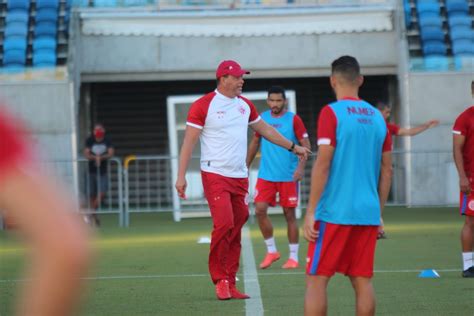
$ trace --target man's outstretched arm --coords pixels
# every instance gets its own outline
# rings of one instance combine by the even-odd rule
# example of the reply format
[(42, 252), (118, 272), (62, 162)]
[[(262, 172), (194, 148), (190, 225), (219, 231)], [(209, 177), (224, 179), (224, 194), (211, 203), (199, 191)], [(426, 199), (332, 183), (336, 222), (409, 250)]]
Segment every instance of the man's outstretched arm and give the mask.
[(290, 150), (302, 159), (307, 159), (309, 154), (311, 154), (310, 150), (306, 148), (296, 144), (282, 136), (277, 130), (262, 120), (259, 121), (249, 126), (252, 128), (252, 129), (264, 137), (271, 142), (286, 149)]
[(415, 127), (409, 128), (400, 128), (397, 134), (399, 136), (413, 136), (418, 134), (428, 129), (435, 127), (439, 124), (439, 120), (430, 120), (421, 125)]

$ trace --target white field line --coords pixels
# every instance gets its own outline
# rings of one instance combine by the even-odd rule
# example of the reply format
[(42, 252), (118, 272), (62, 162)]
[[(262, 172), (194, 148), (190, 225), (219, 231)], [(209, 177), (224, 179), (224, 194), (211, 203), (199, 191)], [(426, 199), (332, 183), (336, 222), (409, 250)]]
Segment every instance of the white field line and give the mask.
[[(103, 280), (114, 280), (137, 279), (150, 279), (173, 278), (181, 278), (204, 277), (209, 277), (208, 273), (202, 274), (197, 273), (193, 274), (184, 274), (168, 274), (146, 275), (123, 275), (101, 276), (85, 277), (84, 280), (100, 281)], [(300, 271), (290, 272), (281, 271), (283, 272), (268, 272), (258, 273), (259, 277), (273, 276), (296, 275), (304, 275), (304, 272)], [(403, 269), (401, 270), (374, 270), (374, 273), (420, 273), (423, 269)], [(0, 279), (0, 283), (21, 282), (27, 281), (30, 279)], [(439, 272), (461, 272), (461, 269), (433, 269)], [(248, 279), (251, 280), (252, 276), (255, 280), (255, 274), (253, 275), (249, 274)], [(244, 279), (245, 281), (245, 272), (244, 270)], [(245, 287), (245, 291), (247, 292), (247, 287)], [(258, 294), (260, 298), (260, 290)], [(242, 276), (240, 273), (238, 276)], [(250, 292), (246, 293), (250, 295)], [(244, 281), (244, 285), (246, 282)]]
[(245, 293), (249, 295), (250, 299), (245, 300), (245, 307), (246, 315), (253, 316), (259, 316), (264, 314), (259, 282), (258, 277), (250, 234), (247, 224), (242, 231), (242, 255), (243, 265), (244, 283)]

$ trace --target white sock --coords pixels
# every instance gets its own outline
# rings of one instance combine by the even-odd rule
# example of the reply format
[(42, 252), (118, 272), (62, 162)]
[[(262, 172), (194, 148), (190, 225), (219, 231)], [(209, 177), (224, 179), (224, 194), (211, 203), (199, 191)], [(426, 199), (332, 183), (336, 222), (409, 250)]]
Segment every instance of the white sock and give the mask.
[(474, 252), (464, 252), (462, 253), (463, 263), (463, 270), (466, 270), (473, 266), (474, 266), (473, 255), (474, 257)]
[(289, 258), (294, 260), (298, 262), (298, 254), (299, 244), (289, 244), (290, 255)]
[(272, 236), (271, 238), (264, 240), (267, 247), (267, 252), (269, 253), (273, 253), (277, 252), (276, 244), (274, 239)]

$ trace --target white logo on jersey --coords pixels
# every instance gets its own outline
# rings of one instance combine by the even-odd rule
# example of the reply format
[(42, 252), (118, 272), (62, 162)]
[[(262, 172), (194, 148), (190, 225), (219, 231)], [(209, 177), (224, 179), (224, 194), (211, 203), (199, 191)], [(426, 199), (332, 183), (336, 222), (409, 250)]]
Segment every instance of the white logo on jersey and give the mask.
[(468, 208), (471, 210), (474, 210), (474, 200), (471, 200), (468, 204)]

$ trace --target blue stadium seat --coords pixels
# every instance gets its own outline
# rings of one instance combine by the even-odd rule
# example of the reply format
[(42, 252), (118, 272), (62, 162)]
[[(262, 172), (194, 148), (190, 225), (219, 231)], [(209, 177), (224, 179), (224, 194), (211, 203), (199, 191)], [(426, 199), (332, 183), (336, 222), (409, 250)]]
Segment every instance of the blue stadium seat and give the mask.
[(8, 11), (13, 10), (19, 10), (28, 11), (30, 6), (30, 0), (8, 0), (7, 3), (7, 9)]
[(449, 59), (443, 56), (429, 56), (424, 59), (424, 62), (425, 70), (436, 71), (445, 71), (449, 70)]
[(145, 6), (149, 4), (148, 1), (149, 0), (123, 0), (122, 3), (125, 6)]
[(33, 42), (33, 50), (36, 51), (44, 49), (51, 50), (56, 50), (57, 44), (57, 42), (55, 38), (51, 37), (39, 37), (41, 38), (34, 39)]
[(470, 40), (474, 40), (474, 31), (472, 28), (464, 26), (455, 26), (457, 27), (453, 27), (450, 31), (450, 36), (452, 40), (466, 39)]
[(466, 15), (469, 14), (469, 8), (467, 0), (446, 0), (446, 10), (448, 14), (448, 15), (455, 14), (462, 14)]
[(89, 0), (67, 0), (67, 5), (66, 5), (69, 9), (71, 6), (78, 7), (88, 7), (89, 5)]
[(405, 24), (406, 28), (409, 28), (411, 24), (411, 8), (410, 4), (408, 0), (404, 0), (403, 4), (404, 6), (404, 10)]
[(438, 55), (445, 56), (447, 51), (447, 47), (445, 43), (440, 41), (427, 41), (423, 43), (422, 51), (423, 49), (424, 56)]
[(430, 12), (433, 13), (440, 15), (440, 7), (439, 2), (435, 1), (424, 1), (422, 2), (418, 1), (416, 6), (418, 14), (422, 14)]
[(26, 50), (19, 50), (16, 49), (12, 50), (4, 50), (3, 61), (3, 65), (6, 66), (21, 65), (25, 65), (26, 61)]
[(5, 37), (14, 36), (27, 36), (28, 32), (28, 24), (23, 22), (14, 22), (10, 23), (7, 23), (5, 27), (4, 35)]
[(20, 11), (16, 10), (14, 11), (7, 11), (6, 18), (5, 16), (6, 22), (7, 23), (19, 22), (22, 23), (28, 23), (29, 17), (28, 13), (25, 11)]
[(472, 27), (472, 20), (470, 16), (466, 15), (456, 15), (454, 16), (450, 16), (448, 20), (448, 23), (451, 29), (452, 28), (458, 26)]
[(59, 7), (59, 0), (36, 0), (36, 9), (42, 9), (46, 8), (55, 9), (57, 10)]
[(94, 7), (116, 7), (117, 5), (117, 0), (94, 0)]
[(438, 14), (428, 13), (430, 14), (421, 14), (419, 17), (419, 26), (421, 27), (434, 26), (442, 28), (442, 21), (440, 15)]
[(444, 41), (445, 37), (443, 30), (439, 27), (438, 27), (428, 26), (430, 27), (426, 27), (420, 28), (420, 34), (422, 41), (428, 41), (433, 40)]
[(474, 71), (474, 54), (460, 54), (454, 56), (454, 62), (456, 70), (460, 70), (467, 69), (473, 71)]
[(10, 74), (15, 73), (24, 72), (25, 69), (25, 65), (21, 64), (4, 64), (4, 66), (0, 68), (0, 72)]
[(41, 22), (48, 22), (57, 23), (58, 19), (58, 10), (56, 9), (48, 8), (45, 8), (37, 10), (35, 17), (35, 21), (36, 23)]
[(56, 66), (56, 52), (52, 50), (38, 50), (33, 53), (33, 66), (36, 67), (52, 67)]
[(474, 54), (474, 40), (460, 39), (452, 42), (452, 50), (454, 55), (467, 54)]
[(3, 46), (4, 51), (7, 50), (21, 50), (26, 51), (27, 45), (27, 39), (26, 37), (18, 36), (12, 36), (4, 39)]
[(57, 24), (49, 22), (39, 22), (35, 27), (34, 32), (35, 38), (37, 38), (43, 36), (47, 36), (56, 37), (57, 35)]

